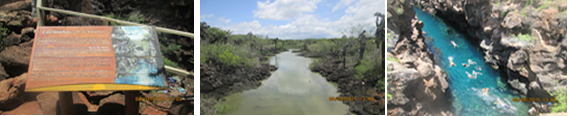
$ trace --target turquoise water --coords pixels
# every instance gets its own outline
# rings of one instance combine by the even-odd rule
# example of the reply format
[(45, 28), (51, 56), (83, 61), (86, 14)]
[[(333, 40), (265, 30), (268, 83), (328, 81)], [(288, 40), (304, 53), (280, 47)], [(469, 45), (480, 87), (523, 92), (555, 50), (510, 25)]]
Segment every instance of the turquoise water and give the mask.
[[(434, 52), (436, 61), (440, 67), (446, 71), (449, 77), (448, 81), (452, 101), (453, 111), (456, 115), (474, 116), (485, 115), (510, 115), (521, 116), (528, 115), (528, 104), (521, 102), (513, 102), (513, 98), (521, 98), (516, 92), (506, 85), (506, 81), (501, 78), (499, 72), (484, 62), (483, 55), (481, 51), (475, 46), (468, 42), (465, 37), (446, 25), (443, 21), (428, 13), (420, 10), (419, 8), (415, 8), (416, 14), (420, 20), (424, 23), (423, 31), (428, 33), (424, 36), (428, 36), (434, 39), (427, 39), (426, 42), (430, 48), (430, 51)], [(467, 67), (463, 67), (462, 63), (467, 63), (470, 58), (474, 63)], [(450, 61), (453, 57), (454, 66), (450, 66)], [(487, 95), (482, 92), (484, 88), (488, 89)], [(473, 73), (473, 71), (481, 73), (476, 76)], [(474, 78), (469, 78), (467, 73), (471, 74)], [(455, 48), (451, 41), (453, 41), (457, 46)], [(505, 108), (506, 104), (510, 108)], [(496, 103), (501, 105), (496, 105)]]

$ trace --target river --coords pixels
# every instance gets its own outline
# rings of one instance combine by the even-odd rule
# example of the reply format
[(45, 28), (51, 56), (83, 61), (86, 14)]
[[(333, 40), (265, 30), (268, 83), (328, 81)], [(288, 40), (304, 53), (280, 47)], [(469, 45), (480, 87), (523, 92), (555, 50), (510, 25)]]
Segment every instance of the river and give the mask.
[[(507, 85), (505, 79), (501, 77), (500, 72), (494, 69), (490, 65), (485, 63), (482, 52), (478, 50), (478, 47), (468, 42), (464, 36), (445, 24), (443, 21), (428, 13), (420, 10), (419, 8), (415, 8), (416, 14), (420, 20), (424, 23), (423, 31), (428, 33), (424, 36), (428, 36), (434, 39), (427, 39), (426, 42), (429, 47), (430, 51), (434, 53), (436, 62), (442, 69), (446, 71), (449, 77), (449, 87), (453, 109), (453, 112), (457, 115), (463, 115), (467, 116), (474, 115), (510, 115), (521, 116), (528, 115), (528, 104), (521, 102), (514, 102), (512, 98), (521, 98), (521, 96)], [(463, 67), (462, 63), (468, 63), (470, 58), (475, 64), (473, 63), (467, 67)], [(452, 59), (456, 66), (450, 66), (450, 59)], [(468, 73), (477, 78), (469, 78)], [(483, 89), (487, 88), (487, 94), (484, 94)], [(473, 71), (478, 72), (477, 76), (473, 75)], [(454, 47), (452, 40), (457, 46)]]
[(273, 114), (286, 115), (297, 115), (308, 114), (312, 115), (327, 114), (331, 115), (336, 114), (343, 115), (349, 112), (349, 107), (341, 102), (335, 101), (330, 101), (328, 97), (335, 97), (339, 96), (336, 85), (326, 81), (326, 79), (319, 74), (309, 70), (309, 66), (312, 62), (312, 59), (300, 56), (290, 51), (286, 51), (270, 58), (270, 64), (278, 66), (278, 70), (274, 71), (270, 77), (262, 82), (262, 85), (256, 89), (249, 90), (231, 95), (225, 97), (227, 104), (232, 108), (228, 114), (233, 115), (269, 115)]

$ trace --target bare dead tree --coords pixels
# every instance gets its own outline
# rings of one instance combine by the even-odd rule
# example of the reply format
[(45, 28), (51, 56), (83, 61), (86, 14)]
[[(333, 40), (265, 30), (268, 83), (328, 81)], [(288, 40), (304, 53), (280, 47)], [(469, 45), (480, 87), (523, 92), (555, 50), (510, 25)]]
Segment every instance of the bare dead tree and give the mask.
[(343, 54), (342, 52), (343, 60), (343, 67), (345, 70), (346, 66), (346, 57), (347, 49), (349, 46), (349, 44), (347, 44), (343, 46), (343, 52), (342, 50)]
[(274, 40), (275, 47), (274, 51), (275, 50), (274, 52), (277, 52), (278, 50), (277, 44), (279, 39), (278, 38), (277, 36)]
[(365, 50), (366, 43), (367, 39), (365, 35), (364, 35), (366, 31), (364, 29), (363, 32), (360, 33), (359, 38), (359, 42), (360, 46), (359, 51), (359, 58), (356, 64), (354, 65), (357, 66), (361, 64), (361, 59), (362, 61)]

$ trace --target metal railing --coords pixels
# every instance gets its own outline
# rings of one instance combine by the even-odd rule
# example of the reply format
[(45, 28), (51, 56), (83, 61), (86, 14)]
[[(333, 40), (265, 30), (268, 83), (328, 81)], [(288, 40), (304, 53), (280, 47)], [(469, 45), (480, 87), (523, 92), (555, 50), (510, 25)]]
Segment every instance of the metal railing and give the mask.
[[(147, 25), (136, 23), (125, 21), (115, 19), (101, 16), (83, 13), (65, 10), (56, 9), (52, 8), (42, 7), (42, 0), (37, 0), (36, 8), (37, 22), (37, 27), (43, 26), (44, 20), (43, 22), (43, 17), (45, 13), (42, 11), (44, 10), (62, 13), (65, 14), (78, 16), (103, 20), (104, 24), (108, 24), (108, 22), (113, 22), (126, 25), (137, 26), (150, 26), (148, 25)], [(187, 37), (194, 38), (194, 34), (192, 33), (175, 30), (161, 27), (155, 27), (157, 31), (172, 34), (183, 36)], [(193, 76), (193, 73), (191, 73), (187, 71), (179, 69), (169, 66), (165, 66), (166, 72), (168, 72), (176, 74), (182, 76)]]

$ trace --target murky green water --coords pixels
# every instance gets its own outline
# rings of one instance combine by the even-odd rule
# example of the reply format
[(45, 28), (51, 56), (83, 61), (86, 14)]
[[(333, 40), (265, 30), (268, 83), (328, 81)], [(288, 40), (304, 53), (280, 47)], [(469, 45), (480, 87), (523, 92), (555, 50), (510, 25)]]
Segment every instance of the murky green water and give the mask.
[(287, 51), (279, 54), (270, 59), (270, 63), (279, 67), (268, 79), (264, 80), (259, 88), (234, 94), (226, 97), (227, 104), (233, 109), (227, 114), (238, 115), (250, 115), (261, 114), (268, 115), (273, 114), (288, 115), (311, 114), (338, 114), (342, 115), (348, 113), (348, 106), (338, 101), (329, 101), (329, 97), (336, 97), (340, 95), (337, 92), (337, 87), (326, 81), (320, 74), (309, 71), (309, 66), (312, 61), (312, 59), (300, 56), (295, 53), (291, 53), (291, 51)]

